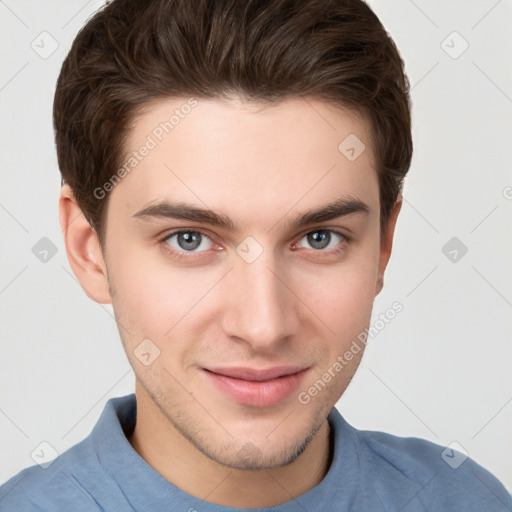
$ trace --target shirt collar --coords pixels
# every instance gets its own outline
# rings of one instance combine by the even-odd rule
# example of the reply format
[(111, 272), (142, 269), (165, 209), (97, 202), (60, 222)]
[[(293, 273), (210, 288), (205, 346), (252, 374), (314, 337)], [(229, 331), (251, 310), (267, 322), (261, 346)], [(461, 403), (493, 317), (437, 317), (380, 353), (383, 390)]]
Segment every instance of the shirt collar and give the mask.
[[(193, 496), (178, 488), (149, 466), (133, 448), (128, 440), (135, 426), (137, 409), (135, 394), (114, 398), (108, 401), (98, 422), (91, 433), (91, 438), (99, 460), (108, 475), (113, 479), (133, 508), (138, 511), (155, 510), (163, 511), (196, 509), (202, 512), (218, 512), (222, 508)], [(346, 423), (337, 409), (333, 408), (327, 418), (330, 424), (333, 455), (328, 473), (318, 485), (293, 500), (274, 507), (256, 509), (252, 507), (251, 512), (290, 512), (302, 509), (312, 512), (320, 512), (332, 508), (333, 494), (342, 490), (341, 495), (348, 505), (353, 498), (352, 493), (356, 492), (359, 468), (353, 465), (359, 465), (356, 445), (355, 430)], [(245, 509), (222, 507), (227, 512), (241, 511)], [(337, 496), (337, 506), (344, 509)]]

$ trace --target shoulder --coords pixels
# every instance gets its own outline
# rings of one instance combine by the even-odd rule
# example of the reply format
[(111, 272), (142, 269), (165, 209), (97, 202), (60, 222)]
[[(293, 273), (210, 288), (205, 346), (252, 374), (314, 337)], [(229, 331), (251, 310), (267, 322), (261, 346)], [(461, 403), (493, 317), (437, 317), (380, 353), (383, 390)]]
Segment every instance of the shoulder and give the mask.
[(98, 508), (94, 500), (82, 483), (87, 480), (87, 488), (94, 484), (98, 490), (102, 488), (100, 473), (97, 469), (98, 463), (95, 453), (88, 438), (75, 445), (46, 465), (34, 465), (21, 471), (6, 482), (0, 488), (0, 509), (4, 512), (23, 512), (73, 510), (77, 512), (97, 512)]
[(112, 398), (107, 402), (99, 419), (89, 436), (60, 455), (52, 461), (24, 469), (0, 487), (0, 508), (2, 512), (63, 511), (85, 512), (103, 510), (120, 511), (126, 501), (116, 479), (115, 469), (126, 464), (127, 456), (129, 461), (130, 448), (123, 430), (133, 428), (136, 415), (136, 405), (134, 394), (123, 397)]
[(62, 494), (69, 496), (74, 493), (73, 474), (74, 460), (78, 460), (85, 455), (87, 459), (87, 448), (83, 442), (76, 445), (53, 460), (45, 464), (31, 466), (19, 472), (0, 487), (0, 502), (2, 511), (21, 510), (46, 510), (49, 505), (48, 501), (50, 497)]
[(428, 510), (440, 510), (441, 505), (443, 510), (488, 511), (486, 512), (512, 510), (512, 498), (503, 485), (492, 474), (469, 457), (462, 447), (451, 445), (447, 447), (414, 437), (400, 437), (385, 433), (369, 431), (358, 431), (354, 428), (360, 447), (360, 467), (366, 471), (375, 472), (375, 468), (379, 468), (375, 485), (384, 493), (391, 480), (407, 482), (410, 488), (411, 502), (419, 502)]
[(126, 508), (126, 501), (114, 474), (117, 467), (126, 463), (126, 454), (129, 449), (129, 445), (123, 433), (123, 428), (130, 428), (135, 419), (135, 403), (134, 394), (129, 396), (110, 399), (105, 406), (102, 414), (89, 436), (47, 463), (26, 468), (14, 476), (0, 487), (0, 511), (5, 512), (34, 512), (39, 511), (64, 512), (95, 512), (99, 510), (120, 511)]

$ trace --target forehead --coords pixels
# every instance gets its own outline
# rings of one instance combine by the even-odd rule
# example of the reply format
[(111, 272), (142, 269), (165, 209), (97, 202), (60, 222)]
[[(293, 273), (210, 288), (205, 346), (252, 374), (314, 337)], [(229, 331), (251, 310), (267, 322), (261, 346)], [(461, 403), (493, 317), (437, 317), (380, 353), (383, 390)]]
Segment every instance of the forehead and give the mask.
[(356, 113), (313, 98), (287, 99), (274, 104), (248, 103), (234, 97), (226, 100), (180, 98), (164, 99), (147, 105), (134, 119), (125, 143), (126, 154), (123, 159), (124, 176), (112, 190), (109, 208), (122, 208), (129, 215), (149, 203), (163, 199), (178, 200), (220, 211), (238, 216), (257, 214), (269, 222), (274, 222), (276, 216), (300, 204), (305, 209), (348, 194), (378, 206), (378, 184), (368, 126), (365, 120)]

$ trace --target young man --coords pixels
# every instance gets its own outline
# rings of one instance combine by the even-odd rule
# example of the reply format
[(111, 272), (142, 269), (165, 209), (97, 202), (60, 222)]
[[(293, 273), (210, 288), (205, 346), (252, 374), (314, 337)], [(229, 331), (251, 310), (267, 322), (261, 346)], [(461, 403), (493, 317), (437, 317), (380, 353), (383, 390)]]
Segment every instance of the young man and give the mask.
[(412, 157), (408, 83), (398, 51), (375, 15), (362, 0), (313, 1), (169, 0), (115, 0), (98, 12), (79, 33), (63, 66), (56, 91), (54, 113), (58, 157), (63, 180), (59, 209), (69, 261), (86, 294), (95, 302), (112, 303), (123, 344), (136, 376), (135, 395), (110, 400), (90, 436), (57, 458), (48, 468), (27, 468), (2, 486), (2, 511), (218, 511), (222, 510), (387, 511), (499, 511), (512, 509), (512, 500), (498, 480), (470, 459), (453, 468), (441, 458), (443, 448), (422, 440), (357, 430), (346, 423), (335, 406), (356, 371), (364, 350), (360, 335), (368, 327), (375, 296), (380, 292), (401, 204), (401, 187)]

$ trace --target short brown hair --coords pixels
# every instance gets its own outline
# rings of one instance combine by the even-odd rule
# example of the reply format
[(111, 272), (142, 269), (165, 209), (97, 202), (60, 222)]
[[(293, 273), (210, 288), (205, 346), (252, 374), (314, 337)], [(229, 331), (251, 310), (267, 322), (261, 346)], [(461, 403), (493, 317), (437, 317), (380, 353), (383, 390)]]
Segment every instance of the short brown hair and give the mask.
[(99, 10), (79, 32), (61, 69), (54, 100), (54, 125), (58, 160), (63, 181), (69, 184), (84, 215), (103, 242), (106, 200), (98, 199), (93, 191), (109, 180), (119, 168), (130, 123), (143, 106), (156, 99), (177, 96), (191, 96), (197, 98), (221, 98), (233, 93), (251, 101), (272, 102), (291, 97), (312, 96), (360, 112), (369, 123), (374, 156), (379, 180), (381, 234), (385, 229), (412, 159), (412, 145), (409, 85), (403, 62), (393, 41), (369, 6), (362, 0), (114, 0)]

